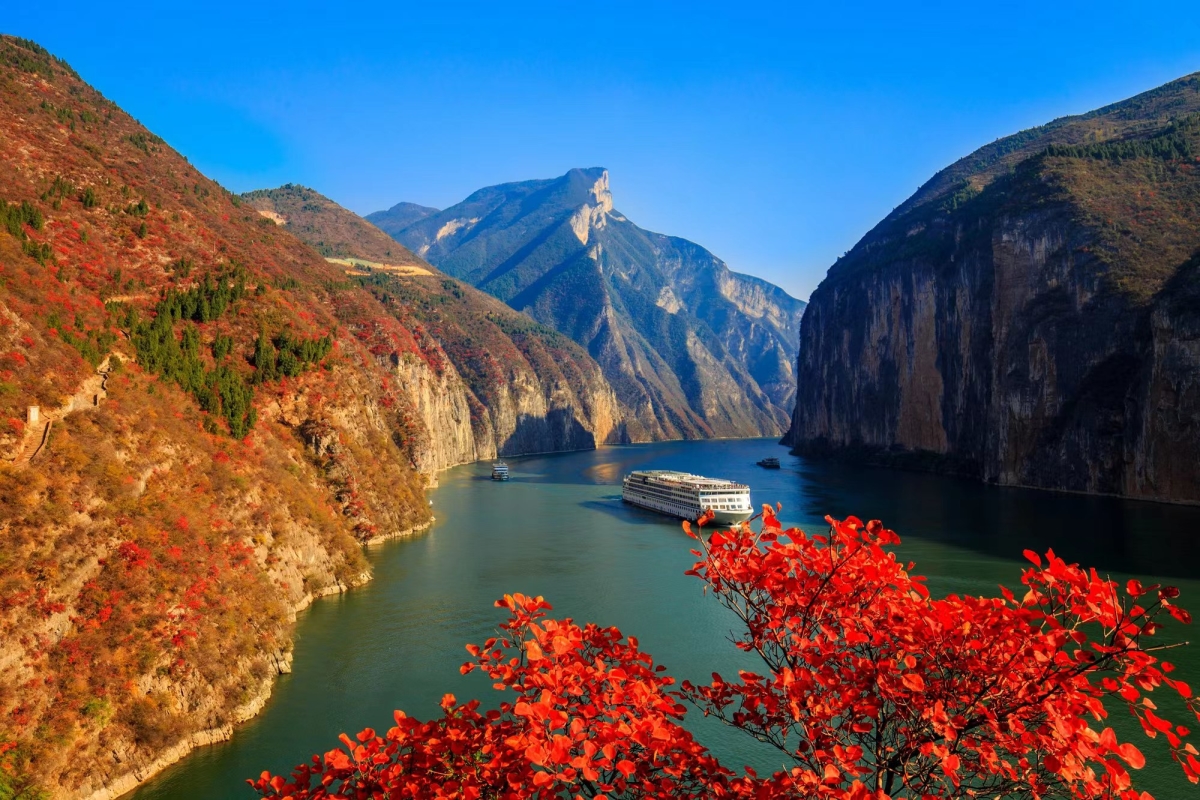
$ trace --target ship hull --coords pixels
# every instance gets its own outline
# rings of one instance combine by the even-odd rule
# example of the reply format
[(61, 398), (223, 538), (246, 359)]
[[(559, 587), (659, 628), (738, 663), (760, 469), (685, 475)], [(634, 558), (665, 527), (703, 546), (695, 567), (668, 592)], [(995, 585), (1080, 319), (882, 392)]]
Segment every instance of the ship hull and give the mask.
[[(697, 509), (679, 510), (659, 507), (650, 501), (639, 498), (623, 497), (624, 502), (642, 509), (654, 512), (681, 520), (696, 521), (702, 513)], [(747, 520), (752, 516), (752, 512), (748, 511), (742, 512), (722, 510), (718, 511), (714, 510), (711, 524), (721, 525), (726, 524), (732, 524)]]
[[(695, 521), (699, 518), (702, 512), (696, 507), (688, 508), (673, 508), (658, 504), (654, 500), (625, 496), (622, 501), (639, 508), (682, 520)], [(750, 519), (753, 512), (745, 511), (713, 510), (712, 524), (732, 524)]]
[(720, 525), (732, 524), (744, 521), (750, 518), (754, 513), (750, 511), (741, 512), (721, 510), (714, 510), (713, 523)]

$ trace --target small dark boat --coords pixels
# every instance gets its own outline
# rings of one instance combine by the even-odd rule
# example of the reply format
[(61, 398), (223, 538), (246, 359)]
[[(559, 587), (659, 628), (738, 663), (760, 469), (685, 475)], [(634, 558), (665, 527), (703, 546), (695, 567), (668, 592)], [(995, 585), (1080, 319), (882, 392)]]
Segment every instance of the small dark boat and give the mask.
[(757, 462), (758, 466), (768, 469), (779, 469), (781, 465), (779, 459), (774, 457), (768, 457)]

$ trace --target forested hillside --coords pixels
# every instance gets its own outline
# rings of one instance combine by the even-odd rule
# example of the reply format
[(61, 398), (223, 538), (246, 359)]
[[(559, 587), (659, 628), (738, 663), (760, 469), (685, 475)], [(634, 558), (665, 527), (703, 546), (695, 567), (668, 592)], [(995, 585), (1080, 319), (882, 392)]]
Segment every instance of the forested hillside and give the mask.
[[(188, 162), (34, 43), (3, 36), (0, 46), (0, 541), (0, 797), (31, 784), (55, 797), (114, 798), (199, 744), (219, 739), (263, 705), (276, 674), (290, 669), (292, 619), (312, 598), (369, 580), (362, 544), (419, 529), (430, 520), (422, 490), (436, 469), (487, 453), (472, 433), (471, 406), (450, 390), (465, 383), (434, 335), (432, 317), (343, 264), (330, 263), (286, 230), (197, 172)], [(555, 410), (563, 427), (590, 444), (592, 417), (577, 416), (569, 398), (556, 398), (557, 406), (520, 408), (529, 417)], [(567, 373), (572, 367), (550, 344), (529, 349)]]

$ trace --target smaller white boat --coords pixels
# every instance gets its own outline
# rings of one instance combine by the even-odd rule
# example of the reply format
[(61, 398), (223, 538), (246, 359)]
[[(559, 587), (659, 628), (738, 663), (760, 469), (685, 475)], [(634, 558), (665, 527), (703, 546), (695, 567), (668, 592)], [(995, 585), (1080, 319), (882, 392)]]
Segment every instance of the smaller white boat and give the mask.
[(491, 476), (492, 480), (499, 481), (507, 481), (510, 477), (508, 465), (503, 460), (499, 460), (493, 463)]

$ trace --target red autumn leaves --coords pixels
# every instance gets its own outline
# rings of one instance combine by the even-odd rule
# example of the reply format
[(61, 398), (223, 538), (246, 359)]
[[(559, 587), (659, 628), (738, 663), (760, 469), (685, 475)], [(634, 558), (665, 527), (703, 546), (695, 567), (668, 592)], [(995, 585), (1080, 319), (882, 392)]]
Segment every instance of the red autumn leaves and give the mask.
[[(1160, 736), (1192, 782), (1200, 781), (1200, 764), (1185, 727), (1165, 720), (1146, 694), (1166, 685), (1200, 718), (1200, 707), (1186, 684), (1173, 680), (1150, 641), (1163, 610), (1186, 622), (1172, 589), (1129, 584), (1123, 588), (1048, 553), (1045, 567), (1035, 553), (1023, 577), (1026, 596), (931, 598), (923, 582), (896, 559), (897, 535), (876, 522), (829, 519), (829, 534), (813, 537), (795, 529), (782, 531), (769, 507), (756, 534), (748, 524), (703, 538), (694, 573), (743, 624), (736, 645), (761, 659), (763, 670), (681, 687), (619, 630), (546, 618), (551, 606), (542, 599), (510, 594), (497, 603), (510, 613), (497, 638), (467, 648), (472, 658), (462, 671), (482, 670), (504, 695), (498, 709), (481, 713), (478, 701), (461, 704), (447, 694), (440, 719), (421, 723), (396, 712), (396, 726), (382, 735), (370, 730), (297, 768), (289, 780), (265, 774), (251, 785), (264, 797), (301, 798), (828, 798), (832, 800), (899, 798), (1010, 797), (1141, 798), (1127, 771), (1144, 766), (1143, 754), (1104, 725), (1106, 699), (1126, 705), (1153, 739)], [(777, 748), (792, 767), (767, 777), (732, 771), (718, 762), (682, 725), (688, 705)]]

